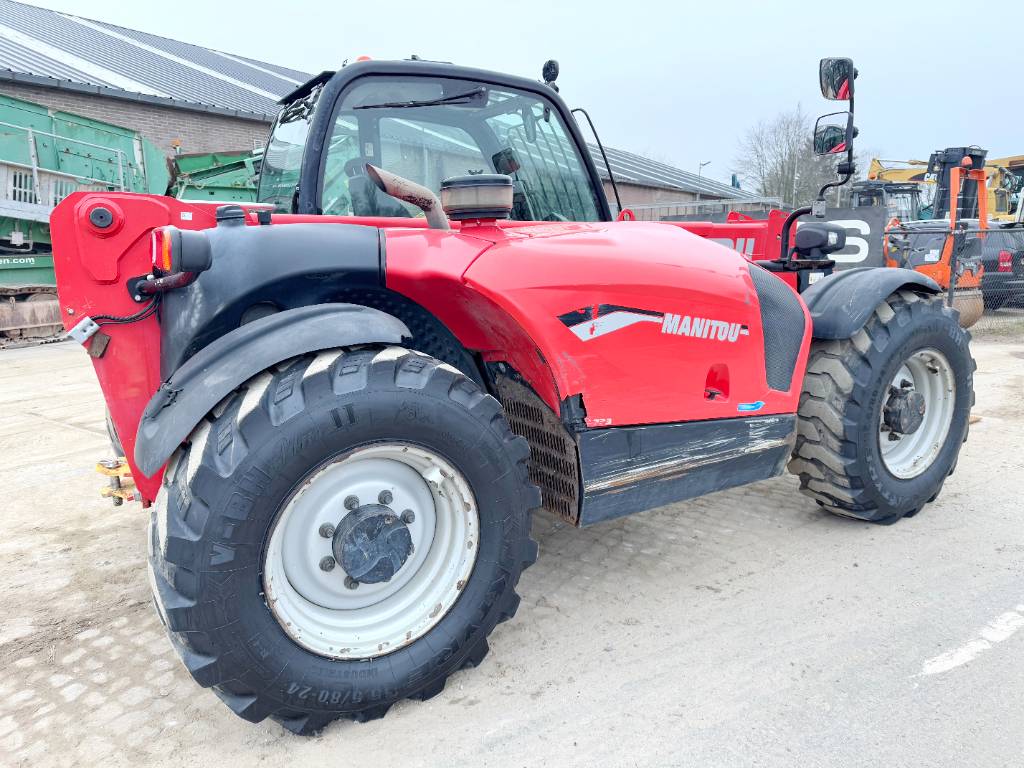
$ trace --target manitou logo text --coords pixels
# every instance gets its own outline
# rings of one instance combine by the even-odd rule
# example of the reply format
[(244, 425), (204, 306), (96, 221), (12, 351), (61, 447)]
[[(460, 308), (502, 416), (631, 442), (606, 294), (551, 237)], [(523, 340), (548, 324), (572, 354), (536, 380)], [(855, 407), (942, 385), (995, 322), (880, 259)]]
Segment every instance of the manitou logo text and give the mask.
[(749, 335), (749, 330), (745, 325), (704, 318), (678, 315), (670, 313), (665, 313), (662, 320), (662, 333), (705, 339), (716, 339), (720, 341), (734, 342), (742, 335)]
[(734, 342), (741, 336), (749, 336), (749, 330), (746, 325), (705, 318), (686, 316), (645, 309), (606, 304), (601, 304), (571, 311), (559, 316), (559, 320), (582, 341), (590, 341), (639, 324), (660, 324), (662, 333), (693, 338)]

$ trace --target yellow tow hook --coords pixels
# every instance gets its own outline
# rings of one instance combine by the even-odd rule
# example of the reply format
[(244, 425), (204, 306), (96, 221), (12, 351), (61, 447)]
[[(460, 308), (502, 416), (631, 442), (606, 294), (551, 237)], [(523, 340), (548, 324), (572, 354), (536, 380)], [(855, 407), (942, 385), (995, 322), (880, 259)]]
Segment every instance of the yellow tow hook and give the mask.
[(96, 466), (96, 471), (108, 478), (108, 485), (100, 490), (101, 497), (110, 498), (115, 506), (120, 506), (126, 501), (137, 501), (142, 499), (137, 492), (131, 473), (130, 468), (124, 457), (114, 459), (100, 460)]

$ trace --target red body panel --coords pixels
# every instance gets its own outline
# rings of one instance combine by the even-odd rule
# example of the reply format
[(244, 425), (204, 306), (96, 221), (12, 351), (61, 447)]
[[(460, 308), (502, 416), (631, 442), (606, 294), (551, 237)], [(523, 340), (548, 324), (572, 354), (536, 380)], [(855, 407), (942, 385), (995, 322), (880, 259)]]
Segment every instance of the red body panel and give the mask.
[[(389, 234), (387, 253), (388, 286), (412, 298), (444, 321), (466, 347), (483, 353), (485, 359), (505, 361), (522, 374), (556, 413), (563, 398), (581, 393), (592, 427), (700, 420), (737, 416), (739, 403), (762, 403), (759, 414), (796, 412), (800, 377), (786, 394), (767, 389), (759, 306), (745, 260), (737, 254), (679, 229), (658, 223), (619, 222), (537, 225), (520, 231), (496, 227), (462, 228), (461, 238), (470, 233), (494, 243), (467, 267), (460, 285), (454, 274), (434, 275), (429, 243), (438, 233), (409, 233), (401, 237)], [(663, 333), (665, 313), (746, 326), (749, 332), (732, 341)], [(576, 309), (617, 306), (593, 334), (580, 338), (560, 317)], [(723, 377), (728, 382), (727, 395), (708, 400), (704, 392), (710, 384), (720, 391)], [(805, 333), (804, 357), (809, 343), (809, 318), (805, 315)], [(624, 307), (650, 313), (644, 320)], [(628, 254), (629, 270), (623, 271), (623, 254)], [(630, 324), (608, 332), (621, 321)]]
[(725, 222), (718, 223), (694, 221), (660, 222), (680, 227), (697, 235), (735, 250), (752, 260), (773, 259), (779, 258), (782, 227), (789, 213), (778, 210), (771, 210), (767, 219), (756, 219), (738, 212), (731, 212)]
[[(214, 207), (182, 203), (170, 197), (124, 193), (74, 193), (62, 202), (51, 215), (55, 273), (65, 329), (70, 330), (85, 316), (105, 315), (128, 316), (142, 308), (129, 296), (124, 280), (152, 272), (151, 235), (152, 228), (172, 224), (184, 229), (204, 229), (214, 225)], [(160, 383), (160, 332), (156, 316), (132, 324), (103, 326), (103, 332), (112, 338), (104, 356), (93, 359), (94, 368), (138, 487), (144, 498), (152, 500), (159, 489), (160, 473), (152, 478), (143, 477), (134, 464), (135, 437), (142, 412)], [(89, 211), (101, 204), (113, 212), (115, 221), (104, 231), (89, 223)]]
[[(740, 220), (719, 224), (502, 222), (498, 225), (465, 225), (450, 232), (426, 229), (421, 220), (274, 215), (274, 223), (343, 222), (375, 225), (386, 230), (386, 286), (418, 303), (439, 318), (465, 346), (490, 362), (505, 362), (518, 371), (557, 414), (564, 398), (582, 394), (590, 427), (704, 420), (744, 415), (738, 405), (757, 403), (757, 414), (795, 413), (809, 342), (809, 317), (804, 313), (804, 341), (791, 391), (783, 393), (767, 389), (758, 299), (740, 251), (749, 257), (762, 257), (777, 240), (775, 221)], [(128, 315), (140, 310), (125, 288), (125, 280), (151, 271), (150, 230), (169, 223), (187, 230), (214, 226), (214, 206), (147, 195), (80, 193), (68, 197), (52, 215), (56, 272), (65, 325), (70, 330), (84, 315)], [(135, 324), (103, 326), (111, 341), (104, 355), (92, 361), (142, 496), (154, 499), (161, 477), (141, 477), (133, 463), (135, 436), (142, 411), (159, 384), (159, 322), (153, 317)], [(716, 321), (711, 337), (663, 332), (683, 318)], [(114, 224), (104, 231), (88, 222), (89, 211), (100, 203), (114, 212)], [(708, 240), (732, 244), (733, 251)]]

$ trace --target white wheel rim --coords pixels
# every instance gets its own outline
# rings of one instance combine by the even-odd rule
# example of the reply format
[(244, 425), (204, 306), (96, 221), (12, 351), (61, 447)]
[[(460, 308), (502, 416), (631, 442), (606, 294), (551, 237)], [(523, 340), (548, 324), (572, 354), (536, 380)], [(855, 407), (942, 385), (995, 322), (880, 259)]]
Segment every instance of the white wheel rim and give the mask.
[[(263, 582), (268, 607), (287, 634), (302, 647), (320, 655), (337, 659), (361, 659), (390, 653), (420, 638), (445, 617), (469, 579), (477, 553), (479, 517), (475, 499), (464, 477), (439, 455), (418, 446), (400, 443), (380, 443), (351, 451), (325, 465), (303, 482), (274, 521), (263, 563)], [(414, 520), (407, 524), (414, 550), (389, 581), (349, 588), (341, 562), (325, 572), (320, 561), (333, 556), (332, 539), (320, 534), (324, 522), (336, 527), (353, 511), (345, 508), (345, 500), (354, 495), (363, 504), (376, 504), (382, 490), (393, 495), (389, 506), (399, 517), (406, 509), (414, 512)]]
[[(921, 394), (925, 401), (925, 412), (920, 426), (914, 433), (901, 435), (891, 440), (892, 431), (884, 424), (884, 417), (880, 415), (879, 443), (881, 456), (888, 471), (899, 479), (910, 479), (923, 473), (932, 465), (944, 446), (952, 423), (956, 391), (952, 369), (946, 357), (936, 349), (928, 348), (917, 351), (906, 360), (890, 383), (890, 387), (909, 389)], [(883, 411), (888, 396), (882, 403)]]

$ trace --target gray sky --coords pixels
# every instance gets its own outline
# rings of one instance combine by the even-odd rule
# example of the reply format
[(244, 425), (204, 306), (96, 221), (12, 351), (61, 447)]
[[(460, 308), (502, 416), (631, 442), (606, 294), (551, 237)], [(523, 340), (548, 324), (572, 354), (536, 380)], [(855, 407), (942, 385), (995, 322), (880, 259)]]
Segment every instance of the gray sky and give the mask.
[[(543, 60), (556, 57), (561, 65), (560, 90), (569, 105), (588, 108), (606, 144), (653, 157), (695, 172), (699, 161), (712, 160), (704, 174), (728, 182), (739, 139), (749, 126), (799, 102), (811, 116), (835, 110), (841, 103), (821, 100), (817, 85), (817, 60), (827, 54), (852, 56), (860, 72), (857, 87), (858, 147), (878, 152), (883, 158), (925, 158), (935, 148), (973, 144), (988, 148), (990, 157), (1024, 153), (1024, 97), (1014, 94), (1024, 71), (1020, 39), (1024, 26), (1024, 6), (1014, 2), (922, 2), (863, 0), (814, 4), (797, 2), (617, 3), (520, 0), (505, 3), (469, 2), (416, 3), (404, 0), (310, 2), (183, 0), (170, 3), (81, 0), (32, 0), (34, 4), (316, 73), (363, 53), (378, 58), (424, 57), (538, 78)], [(979, 30), (976, 42), (969, 42), (970, 30)]]

